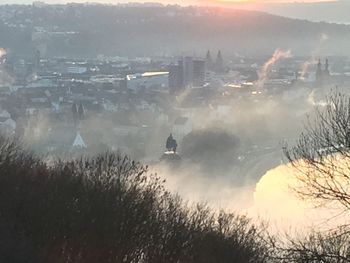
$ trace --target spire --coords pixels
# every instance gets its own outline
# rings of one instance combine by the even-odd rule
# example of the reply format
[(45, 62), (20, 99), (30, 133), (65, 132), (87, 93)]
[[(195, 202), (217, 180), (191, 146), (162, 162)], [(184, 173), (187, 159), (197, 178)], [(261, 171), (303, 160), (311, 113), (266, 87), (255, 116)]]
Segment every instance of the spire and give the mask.
[(78, 110), (78, 116), (80, 120), (84, 119), (85, 115), (85, 111), (84, 107), (82, 103), (80, 103)]
[(327, 57), (325, 64), (325, 69), (324, 74), (325, 72), (325, 76), (329, 76), (330, 75), (329, 68), (329, 64), (328, 59)]
[(318, 60), (317, 70), (321, 70), (321, 65), (322, 67), (321, 60), (321, 59)]
[(209, 49), (207, 52), (206, 58), (207, 60), (211, 60), (211, 54)]
[(222, 54), (220, 49), (218, 52), (218, 54), (216, 60), (216, 68), (217, 72), (223, 72), (224, 70), (224, 64)]
[(212, 70), (213, 68), (213, 62), (210, 51), (209, 49), (206, 56), (206, 63), (207, 69)]
[(322, 70), (322, 66), (321, 59), (318, 60), (318, 61), (316, 73), (316, 81), (318, 81), (318, 82), (322, 80), (323, 73)]
[(217, 60), (223, 60), (221, 52), (221, 50), (218, 51)]

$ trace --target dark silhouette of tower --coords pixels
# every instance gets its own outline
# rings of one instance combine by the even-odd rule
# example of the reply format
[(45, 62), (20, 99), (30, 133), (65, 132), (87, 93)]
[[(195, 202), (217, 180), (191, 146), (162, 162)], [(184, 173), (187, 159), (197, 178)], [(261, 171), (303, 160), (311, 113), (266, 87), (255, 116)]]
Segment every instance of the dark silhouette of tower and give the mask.
[(193, 86), (199, 87), (204, 85), (205, 83), (205, 78), (206, 64), (204, 60), (203, 60), (195, 59), (197, 60), (193, 60)]
[(76, 120), (78, 119), (78, 108), (76, 103), (73, 103), (72, 107), (72, 111), (73, 119)]
[(76, 103), (73, 103), (72, 107), (71, 111), (72, 109), (72, 115), (75, 127), (76, 126), (77, 126), (79, 120), (78, 111), (78, 107)]
[(221, 51), (219, 49), (218, 54), (216, 60), (215, 67), (216, 65), (216, 70), (219, 74), (220, 73), (224, 72), (224, 62)]
[(325, 64), (324, 71), (322, 68), (322, 64), (320, 58), (319, 61), (317, 65), (316, 76), (316, 81), (318, 84), (322, 84), (325, 81), (329, 80), (330, 74), (329, 67), (329, 63), (328, 59), (326, 59)]
[(192, 57), (186, 56), (188, 57), (184, 57), (182, 61), (183, 65), (183, 73), (184, 79), (183, 77), (184, 82), (184, 86), (186, 87), (194, 85), (193, 84), (193, 57)]
[(324, 72), (324, 76), (326, 77), (330, 76), (329, 65), (328, 59), (326, 59), (325, 68)]
[(211, 54), (209, 49), (206, 56), (206, 68), (209, 70), (214, 70), (213, 60), (212, 59)]
[(323, 77), (322, 66), (321, 60), (320, 58), (317, 65), (316, 76), (316, 80), (317, 82), (321, 82)]
[(82, 103), (80, 103), (78, 110), (78, 116), (80, 120), (84, 119), (85, 115), (85, 111), (84, 107)]
[(179, 64), (175, 65), (174, 64), (169, 66), (169, 91), (171, 94), (175, 94), (182, 90), (184, 86), (183, 83), (183, 65), (182, 61), (181, 64), (179, 61)]

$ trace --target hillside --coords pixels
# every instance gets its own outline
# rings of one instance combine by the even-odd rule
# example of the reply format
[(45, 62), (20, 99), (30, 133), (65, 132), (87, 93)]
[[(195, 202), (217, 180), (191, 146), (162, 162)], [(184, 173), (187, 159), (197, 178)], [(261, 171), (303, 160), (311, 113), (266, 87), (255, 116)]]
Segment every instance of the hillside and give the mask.
[(36, 46), (45, 46), (49, 56), (56, 55), (95, 56), (99, 54), (112, 55), (149, 55), (178, 54), (182, 52), (202, 53), (209, 49), (221, 49), (227, 54), (232, 54), (236, 52), (250, 53), (255, 55), (268, 54), (277, 48), (287, 48), (292, 50), (294, 54), (305, 55), (320, 47), (320, 38), (326, 35), (328, 40), (322, 45), (322, 52), (327, 53), (346, 55), (350, 53), (350, 26), (324, 23), (317, 23), (271, 15), (260, 12), (213, 8), (204, 8), (169, 6), (121, 6), (81, 5), (68, 5), (38, 7), (28, 6), (0, 6), (0, 46), (5, 47), (13, 46), (12, 53), (31, 53)]
[(256, 10), (264, 11), (270, 13), (289, 17), (296, 18), (306, 19), (313, 21), (329, 21), (337, 23), (341, 23), (350, 24), (349, 9), (350, 11), (350, 2), (347, 0), (341, 1), (331, 1), (311, 3), (309, 2), (304, 2), (282, 3), (278, 4), (274, 3), (254, 6)]

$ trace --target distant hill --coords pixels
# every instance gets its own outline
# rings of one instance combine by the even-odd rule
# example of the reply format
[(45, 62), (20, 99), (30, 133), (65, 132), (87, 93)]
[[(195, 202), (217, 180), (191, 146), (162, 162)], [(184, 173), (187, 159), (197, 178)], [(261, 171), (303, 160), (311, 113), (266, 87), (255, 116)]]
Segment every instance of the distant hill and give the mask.
[(310, 3), (305, 2), (281, 3), (277, 4), (275, 3), (266, 3), (259, 5), (255, 5), (254, 7), (246, 5), (246, 8), (258, 10), (267, 12), (288, 17), (302, 19), (307, 19), (313, 21), (322, 21), (338, 23), (343, 23), (350, 24), (350, 18), (349, 14), (350, 8), (350, 1), (346, 0), (340, 0), (336, 1), (316, 2)]
[(49, 56), (54, 55), (95, 56), (99, 54), (112, 55), (131, 55), (140, 56), (145, 55), (180, 54), (184, 52), (202, 54), (209, 49), (215, 50), (220, 49), (227, 54), (232, 54), (236, 52), (259, 55), (269, 54), (277, 48), (291, 49), (294, 54), (306, 55), (317, 49), (326, 54), (333, 54), (346, 55), (350, 54), (350, 26), (324, 23), (317, 23), (281, 17), (260, 12), (215, 8), (207, 8), (168, 6), (113, 6), (73, 4), (69, 5), (36, 7), (30, 6), (0, 6), (0, 47), (10, 47), (13, 53), (20, 53), (29, 54), (36, 46), (45, 47)]

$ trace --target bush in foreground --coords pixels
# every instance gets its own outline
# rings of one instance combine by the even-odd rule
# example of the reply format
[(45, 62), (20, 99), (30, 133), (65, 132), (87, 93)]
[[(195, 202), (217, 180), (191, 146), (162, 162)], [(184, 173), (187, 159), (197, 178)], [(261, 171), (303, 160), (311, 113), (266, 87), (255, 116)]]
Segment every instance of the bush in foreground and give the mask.
[(147, 168), (120, 155), (109, 153), (73, 161), (60, 161), (48, 164), (28, 152), (22, 150), (15, 142), (1, 140), (0, 148), (0, 262), (34, 262), (51, 263), (82, 262), (86, 263), (117, 262), (202, 262), (267, 262), (270, 250), (263, 237), (263, 231), (254, 225), (245, 217), (223, 213), (216, 214), (204, 205), (188, 207), (180, 198), (169, 193), (163, 187), (163, 182), (155, 175), (149, 174)]

